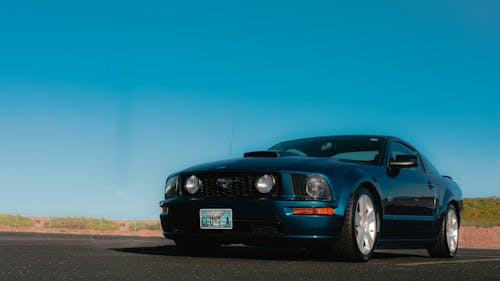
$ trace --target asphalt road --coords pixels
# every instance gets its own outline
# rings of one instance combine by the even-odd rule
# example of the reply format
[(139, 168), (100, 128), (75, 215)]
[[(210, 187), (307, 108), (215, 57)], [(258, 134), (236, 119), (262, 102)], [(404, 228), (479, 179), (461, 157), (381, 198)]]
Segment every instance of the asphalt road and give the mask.
[(205, 257), (184, 256), (177, 253), (174, 246), (169, 240), (158, 238), (48, 234), (0, 233), (0, 280), (236, 280), (368, 280), (372, 281), (383, 280), (500, 280), (500, 250), (461, 249), (458, 255), (453, 259), (431, 259), (424, 250), (377, 251), (372, 259), (366, 263), (348, 263), (325, 260), (310, 257), (306, 251), (300, 249), (260, 248), (237, 246), (223, 247), (216, 255)]

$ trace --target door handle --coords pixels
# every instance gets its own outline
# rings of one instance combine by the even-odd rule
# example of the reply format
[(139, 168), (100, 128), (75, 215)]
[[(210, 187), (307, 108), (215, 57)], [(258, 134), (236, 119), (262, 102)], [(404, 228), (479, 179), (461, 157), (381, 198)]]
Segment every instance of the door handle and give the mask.
[(434, 185), (433, 185), (429, 180), (426, 184), (426, 186), (430, 188), (431, 189), (432, 189), (436, 186)]

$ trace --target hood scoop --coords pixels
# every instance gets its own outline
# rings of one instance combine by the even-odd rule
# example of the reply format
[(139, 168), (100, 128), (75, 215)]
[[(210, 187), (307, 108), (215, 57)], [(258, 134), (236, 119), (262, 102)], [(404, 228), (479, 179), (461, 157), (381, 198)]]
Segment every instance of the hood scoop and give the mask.
[(298, 156), (297, 154), (289, 152), (283, 151), (265, 150), (267, 151), (260, 151), (248, 152), (244, 153), (243, 157), (246, 158), (275, 158), (289, 156)]

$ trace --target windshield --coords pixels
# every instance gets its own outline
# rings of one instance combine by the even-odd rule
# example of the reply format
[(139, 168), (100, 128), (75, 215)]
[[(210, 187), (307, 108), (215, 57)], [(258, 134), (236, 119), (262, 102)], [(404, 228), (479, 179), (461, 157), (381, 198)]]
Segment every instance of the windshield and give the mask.
[(286, 151), (292, 153), (302, 156), (332, 158), (349, 161), (363, 162), (375, 164), (379, 163), (381, 153), (385, 138), (381, 137), (363, 136), (334, 136), (332, 137), (323, 137), (303, 139), (284, 142), (277, 144), (269, 149), (272, 150)]

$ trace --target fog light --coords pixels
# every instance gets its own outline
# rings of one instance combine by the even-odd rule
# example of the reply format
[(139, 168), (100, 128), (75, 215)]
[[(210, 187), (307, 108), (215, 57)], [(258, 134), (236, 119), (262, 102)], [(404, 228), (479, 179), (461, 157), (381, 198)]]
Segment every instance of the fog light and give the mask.
[(298, 215), (330, 215), (330, 216), (334, 214), (334, 208), (328, 207), (299, 207), (297, 208), (293, 208), (293, 214)]

